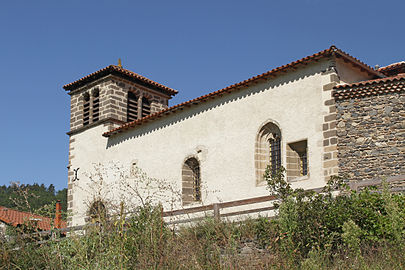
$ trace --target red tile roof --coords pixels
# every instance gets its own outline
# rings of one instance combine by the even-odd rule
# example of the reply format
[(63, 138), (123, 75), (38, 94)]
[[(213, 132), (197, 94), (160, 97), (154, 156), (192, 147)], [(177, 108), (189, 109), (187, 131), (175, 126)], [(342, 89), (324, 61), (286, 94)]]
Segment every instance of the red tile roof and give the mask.
[(401, 61), (401, 62), (394, 63), (384, 67), (379, 68), (378, 71), (388, 76), (391, 75), (392, 75), (405, 72), (405, 61)]
[(334, 91), (333, 96), (338, 100), (353, 98), (363, 97), (389, 93), (400, 92), (405, 91), (405, 74), (404, 73), (391, 77), (370, 80), (349, 84), (339, 85), (334, 87)]
[[(9, 225), (16, 227), (16, 226), (26, 224), (32, 220), (36, 220), (38, 221), (37, 226), (37, 228), (44, 231), (52, 229), (51, 228), (51, 224), (53, 224), (53, 219), (46, 217), (29, 213), (27, 212), (23, 212), (15, 210), (0, 206), (0, 222), (3, 222)], [(66, 222), (62, 221), (61, 227), (66, 229), (67, 225)]]
[(182, 103), (134, 121), (126, 123), (121, 126), (103, 134), (106, 137), (122, 132), (131, 128), (159, 118), (185, 108), (185, 107), (189, 107), (223, 95), (229, 93), (236, 91), (239, 89), (245, 88), (250, 85), (266, 80), (272, 77), (276, 77), (289, 71), (297, 69), (297, 67), (315, 62), (321, 59), (334, 56), (350, 62), (357, 66), (361, 69), (377, 77), (381, 77), (385, 76), (381, 73), (348, 54), (332, 45), (330, 48), (285, 65), (279, 67), (259, 75), (250, 78), (241, 82), (237, 83), (216, 91)]
[(138, 80), (149, 85), (156, 87), (165, 93), (170, 95), (174, 95), (178, 93), (178, 91), (165, 86), (147, 78), (136, 73), (115, 65), (111, 65), (106, 67), (88, 75), (80, 79), (68, 84), (67, 84), (62, 87), (66, 90), (73, 90), (90, 82), (110, 74), (115, 74), (122, 77), (122, 76), (129, 79), (133, 79)]

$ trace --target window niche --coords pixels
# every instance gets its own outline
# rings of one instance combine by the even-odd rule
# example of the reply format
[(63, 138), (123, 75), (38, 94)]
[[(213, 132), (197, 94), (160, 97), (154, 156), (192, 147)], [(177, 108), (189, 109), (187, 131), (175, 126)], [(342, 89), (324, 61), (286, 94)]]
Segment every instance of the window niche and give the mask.
[(102, 201), (98, 200), (94, 202), (93, 202), (88, 212), (89, 217), (89, 221), (92, 223), (101, 223), (106, 221), (107, 215), (107, 210), (104, 203)]
[(257, 184), (261, 184), (264, 180), (264, 176), (266, 169), (270, 164), (271, 168), (271, 173), (274, 174), (280, 169), (282, 164), (281, 145), (281, 132), (277, 125), (273, 123), (268, 123), (262, 127), (259, 132), (256, 139), (255, 150), (255, 158), (256, 180)]
[(182, 199), (183, 205), (187, 205), (192, 203), (201, 201), (201, 185), (200, 170), (200, 166), (199, 161), (193, 157), (186, 160), (183, 165), (182, 170)]
[(291, 182), (299, 180), (303, 177), (309, 175), (308, 168), (308, 153), (307, 140), (303, 140), (298, 142), (292, 143), (287, 144), (287, 166), (286, 170), (287, 174), (287, 181)]

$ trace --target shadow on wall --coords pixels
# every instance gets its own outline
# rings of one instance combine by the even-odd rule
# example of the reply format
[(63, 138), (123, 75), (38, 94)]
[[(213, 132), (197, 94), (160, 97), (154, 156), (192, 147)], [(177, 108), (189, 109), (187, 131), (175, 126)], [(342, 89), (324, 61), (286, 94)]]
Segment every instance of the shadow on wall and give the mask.
[(134, 128), (130, 132), (120, 133), (109, 137), (106, 146), (107, 149), (123, 142), (129, 140), (144, 136), (156, 131), (179, 123), (211, 110), (250, 96), (258, 94), (266, 90), (273, 89), (277, 87), (301, 80), (319, 73), (327, 71), (330, 67), (330, 61), (325, 60), (317, 63), (308, 65), (304, 68), (300, 68), (293, 72), (282, 75), (274, 78), (269, 81), (262, 81), (253, 86), (247, 87), (231, 93), (225, 93), (220, 97), (202, 102), (197, 105), (191, 105), (191, 108), (178, 109), (175, 113), (160, 118)]

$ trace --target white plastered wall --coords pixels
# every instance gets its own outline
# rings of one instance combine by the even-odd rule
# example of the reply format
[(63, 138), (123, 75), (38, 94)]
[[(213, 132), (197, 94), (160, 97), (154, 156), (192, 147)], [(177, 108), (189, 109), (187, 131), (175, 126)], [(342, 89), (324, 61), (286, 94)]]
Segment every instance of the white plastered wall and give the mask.
[[(331, 64), (327, 61), (322, 61), (278, 77), (200, 104), (107, 138), (101, 136), (108, 129), (101, 125), (71, 136), (75, 139), (73, 153), (74, 157), (71, 161), (73, 169), (80, 168), (78, 175), (79, 180), (73, 183), (73, 214), (72, 225), (83, 224), (89, 204), (94, 197), (91, 190), (87, 188), (89, 181), (87, 174), (94, 170), (94, 164), (99, 163), (108, 171), (111, 163), (118, 164), (128, 170), (134, 161), (148, 176), (163, 180), (181, 190), (181, 176), (183, 163), (187, 157), (193, 156), (198, 158), (200, 162), (202, 186), (202, 203), (206, 204), (269, 195), (265, 185), (256, 185), (254, 157), (256, 136), (261, 127), (270, 121), (278, 125), (282, 134), (282, 147), (283, 165), (286, 165), (286, 143), (308, 140), (309, 176), (303, 180), (292, 183), (293, 187), (312, 188), (324, 186), (322, 162), (323, 154), (323, 135), (322, 131), (323, 117), (327, 112), (323, 103), (332, 97), (323, 93), (323, 85), (330, 83), (330, 75), (321, 74)], [(117, 177), (110, 174), (104, 195), (112, 198), (117, 201), (121, 200), (116, 181)], [(165, 209), (180, 207), (180, 201), (175, 206), (163, 201)], [(129, 182), (136, 180), (129, 178)], [(121, 186), (125, 192), (126, 187)]]
[(342, 84), (351, 83), (372, 79), (371, 75), (365, 71), (361, 71), (358, 67), (349, 62), (346, 62), (340, 58), (336, 59), (336, 68), (338, 71), (338, 75), (340, 80)]

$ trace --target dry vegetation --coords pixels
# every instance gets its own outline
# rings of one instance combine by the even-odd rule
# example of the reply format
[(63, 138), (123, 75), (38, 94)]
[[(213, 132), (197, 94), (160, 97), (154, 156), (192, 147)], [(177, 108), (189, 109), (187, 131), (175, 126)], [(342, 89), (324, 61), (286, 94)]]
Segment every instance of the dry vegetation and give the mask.
[[(386, 187), (381, 191), (366, 190), (359, 192), (344, 191), (344, 184), (338, 179), (330, 183), (322, 194), (314, 194), (299, 190), (293, 191), (281, 175), (275, 176), (266, 175), (270, 190), (280, 196), (281, 202), (278, 211), (278, 217), (271, 221), (266, 218), (236, 222), (218, 222), (210, 218), (192, 226), (173, 230), (163, 222), (160, 207), (147, 204), (140, 208), (137, 215), (125, 217), (123, 209), (117, 210), (120, 214), (101, 219), (98, 227), (89, 228), (84, 235), (72, 235), (59, 241), (50, 241), (41, 245), (17, 237), (15, 242), (2, 242), (0, 253), (0, 269), (405, 269), (405, 199), (403, 195), (389, 193)], [(334, 187), (341, 188), (341, 195), (336, 197), (331, 194)]]

